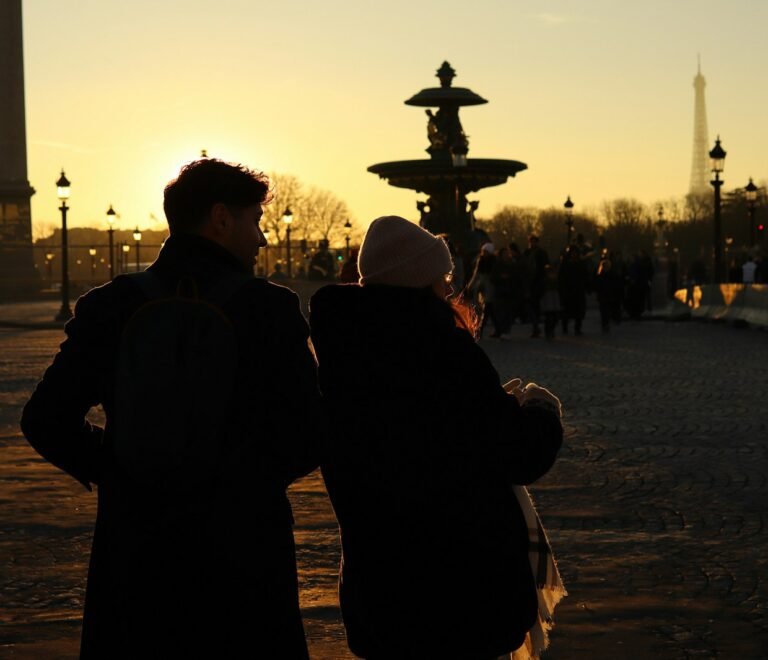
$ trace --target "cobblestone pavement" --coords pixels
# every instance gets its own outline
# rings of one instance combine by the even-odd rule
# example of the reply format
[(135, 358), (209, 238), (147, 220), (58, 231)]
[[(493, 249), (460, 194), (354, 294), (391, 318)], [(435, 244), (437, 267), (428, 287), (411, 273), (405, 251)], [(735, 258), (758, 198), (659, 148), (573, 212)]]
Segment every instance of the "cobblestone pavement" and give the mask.
[[(624, 324), (605, 337), (598, 334), (596, 320), (589, 317), (582, 337), (559, 337), (553, 342), (528, 339), (527, 329), (517, 326), (509, 341), (482, 341), (502, 377), (518, 376), (549, 387), (563, 398), (567, 440), (556, 467), (532, 489), (571, 595), (559, 606), (551, 650), (545, 656), (553, 660), (635, 658), (768, 658), (766, 506), (767, 499), (766, 408), (768, 337), (765, 333), (712, 324), (647, 322)], [(95, 498), (39, 459), (19, 436), (16, 422), (22, 405), (62, 336), (60, 331), (0, 329), (0, 657), (38, 658), (75, 657)], [(321, 660), (348, 658), (336, 603), (337, 538), (333, 515), (316, 473), (292, 487), (305, 622), (312, 656)]]

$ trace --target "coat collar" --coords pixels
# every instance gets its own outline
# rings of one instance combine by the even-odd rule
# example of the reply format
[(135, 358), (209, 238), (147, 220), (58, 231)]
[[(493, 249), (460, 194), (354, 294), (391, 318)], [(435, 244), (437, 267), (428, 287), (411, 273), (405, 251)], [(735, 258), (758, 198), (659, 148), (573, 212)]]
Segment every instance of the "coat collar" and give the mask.
[(216, 243), (201, 236), (189, 234), (179, 234), (170, 236), (165, 242), (157, 258), (150, 268), (159, 272), (178, 271), (216, 270), (252, 274), (252, 270), (243, 265), (232, 253)]

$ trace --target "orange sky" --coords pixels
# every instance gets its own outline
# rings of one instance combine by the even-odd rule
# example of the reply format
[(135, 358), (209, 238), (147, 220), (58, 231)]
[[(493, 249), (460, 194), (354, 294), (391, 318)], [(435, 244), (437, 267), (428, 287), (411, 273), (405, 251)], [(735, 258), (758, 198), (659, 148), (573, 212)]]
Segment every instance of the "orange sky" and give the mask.
[(559, 207), (569, 193), (580, 211), (598, 207), (602, 200), (629, 195), (647, 203), (686, 194), (690, 175), (693, 127), (693, 87), (697, 53), (701, 53), (712, 142), (719, 131), (727, 152), (725, 190), (768, 178), (767, 90), (761, 76), (768, 53), (763, 31), (768, 22), (768, 4), (760, 0), (648, 2), (632, 3), (609, 0), (514, 2), (508, 0), (389, 2), (346, 1), (257, 3), (248, 0), (131, 2), (24, 0), (24, 21), (29, 182), (38, 190), (33, 199), (33, 224), (38, 235), (58, 221), (54, 182), (62, 165), (72, 182), (71, 225), (103, 225), (106, 208), (113, 203), (125, 227), (162, 227), (162, 188), (180, 164), (207, 148), (208, 154), (269, 171), (294, 174), (306, 183), (328, 189), (349, 203), (353, 221), (361, 227), (380, 214), (397, 213), (414, 219), (417, 194), (388, 186), (365, 169), (375, 162), (426, 157), (426, 119), (421, 109), (403, 105), (404, 100), (421, 89), (439, 84), (433, 73), (445, 58), (458, 70), (455, 86), (468, 86), (491, 103), (462, 110), (462, 122), (470, 140), (470, 156), (523, 160), (530, 168), (505, 185), (478, 193), (480, 218), (507, 204)]

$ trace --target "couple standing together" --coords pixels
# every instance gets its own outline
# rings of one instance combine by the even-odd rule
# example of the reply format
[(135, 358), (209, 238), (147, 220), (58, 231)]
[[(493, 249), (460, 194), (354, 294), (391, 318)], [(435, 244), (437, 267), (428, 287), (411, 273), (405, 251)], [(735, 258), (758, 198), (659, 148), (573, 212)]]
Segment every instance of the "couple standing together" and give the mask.
[[(399, 217), (380, 217), (369, 226), (359, 254), (360, 285), (330, 285), (312, 297), (309, 327), (293, 291), (253, 277), (254, 258), (266, 242), (258, 223), (271, 192), (265, 175), (211, 158), (191, 162), (165, 188), (164, 207), (171, 234), (146, 274), (121, 276), (79, 298), (59, 351), (23, 411), (22, 430), (36, 451), (88, 488), (98, 485), (98, 509), (87, 585), (81, 658), (253, 658), (297, 660), (308, 657), (299, 604), (291, 508), (285, 492), (290, 483), (320, 466), (340, 527), (343, 556), (340, 574), (340, 601), (350, 650), (367, 660), (481, 660), (534, 655), (544, 646), (549, 615), (563, 591), (542, 529), (524, 488), (550, 470), (562, 441), (560, 402), (547, 390), (515, 380), (503, 387), (487, 356), (474, 341), (466, 314), (449, 300), (452, 260), (443, 240)], [(235, 364), (229, 374), (216, 357), (205, 374), (179, 373), (168, 382), (168, 360), (179, 370), (189, 361), (200, 364), (206, 337), (190, 340), (180, 311), (190, 299), (222, 319), (230, 333), (224, 343)], [(178, 346), (156, 346), (155, 364), (134, 364), (152, 353), (154, 331), (167, 322), (136, 323), (149, 310), (162, 308), (170, 324), (178, 314)], [(86, 420), (88, 411), (101, 404), (107, 416), (104, 430)], [(125, 402), (127, 382), (140, 374), (132, 408)], [(215, 444), (196, 446), (208, 425), (214, 430)], [(174, 452), (186, 453), (187, 463), (175, 462)]]

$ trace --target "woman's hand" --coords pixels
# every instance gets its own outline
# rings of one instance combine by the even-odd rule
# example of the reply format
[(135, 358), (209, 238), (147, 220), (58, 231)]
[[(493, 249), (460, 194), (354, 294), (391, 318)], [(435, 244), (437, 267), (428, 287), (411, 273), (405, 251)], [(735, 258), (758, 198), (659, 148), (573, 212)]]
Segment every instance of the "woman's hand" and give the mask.
[(515, 396), (518, 402), (521, 406), (530, 405), (538, 406), (555, 412), (561, 419), (563, 412), (561, 402), (555, 395), (548, 390), (532, 382), (523, 387), (521, 379), (517, 378), (511, 380), (504, 384), (503, 388), (509, 394)]

